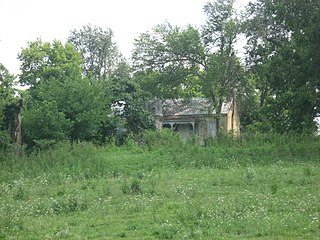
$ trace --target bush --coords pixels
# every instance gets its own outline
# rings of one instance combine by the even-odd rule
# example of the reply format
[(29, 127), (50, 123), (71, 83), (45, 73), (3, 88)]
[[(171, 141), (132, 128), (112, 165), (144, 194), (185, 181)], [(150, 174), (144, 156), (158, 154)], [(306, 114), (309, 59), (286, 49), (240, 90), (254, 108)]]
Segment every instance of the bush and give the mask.
[(50, 145), (50, 141), (57, 141), (66, 140), (69, 134), (70, 130), (71, 122), (66, 118), (64, 113), (59, 112), (58, 108), (55, 102), (42, 101), (44, 102), (36, 104), (28, 108), (24, 108), (22, 126), (24, 139), (24, 143), (30, 148), (34, 147), (36, 144), (41, 150), (43, 146), (45, 149)]
[(8, 151), (12, 149), (12, 144), (9, 133), (6, 131), (0, 131), (0, 161), (3, 155), (4, 156)]
[(229, 132), (223, 129), (221, 129), (215, 137), (209, 137), (205, 139), (205, 146), (226, 146), (224, 147), (236, 146), (239, 142), (239, 137), (235, 135), (236, 134), (232, 131), (229, 131)]
[(181, 146), (182, 142), (178, 134), (175, 132), (169, 129), (163, 129), (159, 130), (150, 130), (146, 131), (143, 135), (144, 143), (148, 150), (153, 150), (158, 149), (164, 147)]

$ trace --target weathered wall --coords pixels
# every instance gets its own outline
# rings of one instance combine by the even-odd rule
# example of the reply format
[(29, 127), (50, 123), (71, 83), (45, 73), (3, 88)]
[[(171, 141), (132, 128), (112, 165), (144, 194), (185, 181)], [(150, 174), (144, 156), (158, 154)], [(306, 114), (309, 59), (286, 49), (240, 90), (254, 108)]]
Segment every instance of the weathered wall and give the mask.
[(208, 118), (207, 121), (207, 137), (215, 137), (217, 135), (217, 131), (216, 118)]
[(162, 121), (162, 117), (158, 116), (155, 116), (155, 128), (158, 129), (162, 129), (163, 126), (161, 125), (163, 125)]
[(241, 135), (240, 134), (240, 119), (239, 112), (237, 108), (236, 102), (234, 101), (232, 106), (229, 111), (227, 115), (227, 130), (228, 132), (231, 131), (237, 136)]
[(183, 141), (185, 142), (190, 137), (192, 133), (192, 125), (190, 124), (178, 124), (177, 126), (177, 130), (182, 140)]
[(198, 123), (199, 125), (199, 136), (198, 134), (199, 139), (199, 143), (202, 145), (204, 145), (204, 142), (208, 135), (207, 128), (207, 122), (203, 120)]
[(223, 115), (221, 116), (220, 117), (219, 124), (219, 128), (224, 130), (227, 131), (228, 131), (228, 122), (227, 115)]

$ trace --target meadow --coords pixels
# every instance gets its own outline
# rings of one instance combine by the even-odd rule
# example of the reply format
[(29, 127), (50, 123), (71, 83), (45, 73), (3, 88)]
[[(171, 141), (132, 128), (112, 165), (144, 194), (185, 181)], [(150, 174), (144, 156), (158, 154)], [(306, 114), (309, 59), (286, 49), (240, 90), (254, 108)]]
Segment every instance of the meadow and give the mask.
[(111, 144), (106, 146), (96, 146), (90, 143), (60, 143), (46, 150), (39, 150), (22, 157), (7, 156), (0, 161), (0, 239), (320, 239), (320, 138), (294, 136), (249, 137), (240, 141), (227, 138), (208, 142), (206, 146), (198, 146), (195, 141), (181, 143), (177, 137), (159, 133), (149, 133), (143, 145), (138, 147), (132, 140), (120, 148)]

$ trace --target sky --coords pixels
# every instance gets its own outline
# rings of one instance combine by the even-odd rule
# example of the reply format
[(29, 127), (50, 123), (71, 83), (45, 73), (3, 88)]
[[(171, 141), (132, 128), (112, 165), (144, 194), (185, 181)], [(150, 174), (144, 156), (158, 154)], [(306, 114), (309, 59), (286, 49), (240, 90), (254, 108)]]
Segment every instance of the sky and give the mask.
[[(8, 69), (10, 73), (18, 74), (20, 64), (16, 57), (21, 50), (26, 47), (28, 41), (34, 41), (38, 38), (50, 42), (56, 39), (65, 42), (71, 30), (79, 29), (88, 24), (95, 25), (104, 29), (111, 28), (114, 34), (114, 39), (123, 55), (129, 58), (133, 47), (134, 39), (138, 37), (140, 33), (146, 32), (158, 24), (161, 24), (167, 21), (173, 25), (184, 26), (189, 24), (199, 27), (205, 23), (205, 16), (203, 12), (203, 7), (209, 0), (89, 0), (0, 0), (0, 62)], [(237, 6), (244, 6), (249, 0), (237, 0)]]

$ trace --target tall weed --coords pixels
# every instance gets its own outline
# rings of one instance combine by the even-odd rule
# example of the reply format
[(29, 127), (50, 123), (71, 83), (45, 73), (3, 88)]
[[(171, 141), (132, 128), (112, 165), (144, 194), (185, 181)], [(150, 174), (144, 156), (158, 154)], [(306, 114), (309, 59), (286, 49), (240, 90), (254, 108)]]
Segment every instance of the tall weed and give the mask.
[(182, 142), (178, 134), (175, 132), (169, 129), (162, 129), (160, 130), (155, 131), (153, 130), (149, 130), (144, 133), (143, 137), (144, 141), (144, 145), (147, 149), (151, 151), (154, 150), (158, 150), (164, 148), (170, 149), (174, 148), (178, 148), (182, 146)]
[(5, 175), (0, 174), (1, 178), (12, 178), (12, 179), (21, 174), (27, 177), (36, 177), (45, 174), (49, 174), (53, 177), (70, 176), (86, 178), (91, 178), (97, 176), (106, 174), (107, 168), (105, 159), (99, 157), (99, 148), (90, 143), (82, 142), (71, 144), (68, 142), (61, 142), (48, 149), (44, 150), (36, 150), (32, 152), (27, 156), (19, 157), (13, 157), (1, 163), (3, 167), (1, 170)]
[(240, 139), (230, 135), (220, 136), (210, 141), (206, 146), (200, 146), (194, 138), (184, 143), (180, 140), (178, 134), (167, 129), (159, 131), (146, 131), (143, 136), (141, 145), (137, 145), (133, 140), (119, 148), (113, 145), (100, 147), (88, 142), (80, 142), (72, 144), (68, 142), (60, 142), (48, 149), (42, 150), (36, 150), (26, 156), (11, 156), (0, 162), (0, 182), (21, 177), (36, 177), (45, 174), (49, 174), (53, 180), (70, 176), (75, 179), (88, 179), (106, 175), (110, 176), (132, 175), (144, 169), (148, 171), (165, 167), (172, 168), (189, 168), (194, 167), (198, 168), (209, 167), (224, 169), (234, 165), (243, 165), (248, 166), (253, 163), (266, 164), (275, 163), (280, 160), (285, 161), (315, 161), (320, 154), (320, 138), (301, 135), (281, 135), (275, 134), (263, 135), (243, 134)]

